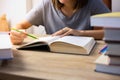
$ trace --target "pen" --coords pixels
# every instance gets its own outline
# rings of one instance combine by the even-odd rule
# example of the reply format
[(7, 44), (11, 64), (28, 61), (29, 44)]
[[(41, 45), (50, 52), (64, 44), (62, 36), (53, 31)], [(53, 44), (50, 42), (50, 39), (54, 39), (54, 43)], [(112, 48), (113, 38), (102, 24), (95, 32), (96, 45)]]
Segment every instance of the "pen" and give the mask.
[(21, 32), (32, 38), (37, 39), (39, 39), (37, 37), (27, 33), (25, 33), (15, 28), (10, 28), (13, 30), (18, 31), (16, 32)]
[(105, 47), (104, 47), (100, 50), (100, 54), (105, 54), (107, 52), (108, 48), (107, 44)]

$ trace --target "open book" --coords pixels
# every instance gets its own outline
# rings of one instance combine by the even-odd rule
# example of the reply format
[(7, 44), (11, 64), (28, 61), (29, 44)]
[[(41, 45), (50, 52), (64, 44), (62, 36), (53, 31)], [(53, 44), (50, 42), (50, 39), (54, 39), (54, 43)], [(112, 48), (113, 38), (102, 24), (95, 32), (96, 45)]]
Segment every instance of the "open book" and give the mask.
[(83, 54), (90, 54), (90, 52), (94, 46), (95, 45), (95, 41), (93, 37), (88, 37), (72, 36), (66, 36), (62, 37), (58, 36), (51, 37), (53, 36), (48, 36), (46, 37), (40, 37), (40, 38), (33, 41), (29, 43), (23, 45), (18, 48), (18, 49), (22, 49), (27, 50), (25, 49), (29, 50), (36, 49), (42, 50), (40, 49), (46, 48), (43, 50), (47, 50), (46, 49), (52, 52), (68, 53)]

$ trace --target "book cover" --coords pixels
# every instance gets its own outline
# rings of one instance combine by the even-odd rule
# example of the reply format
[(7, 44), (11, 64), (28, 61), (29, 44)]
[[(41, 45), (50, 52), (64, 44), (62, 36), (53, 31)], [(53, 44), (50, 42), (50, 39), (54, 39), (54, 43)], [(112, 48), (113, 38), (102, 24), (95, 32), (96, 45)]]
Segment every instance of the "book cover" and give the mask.
[(120, 51), (108, 50), (106, 54), (105, 52), (105, 55), (112, 56), (117, 56), (115, 57), (119, 56), (120, 58)]
[(102, 40), (109, 41), (119, 41), (120, 43), (120, 34), (119, 36), (120, 32), (120, 28), (104, 28), (104, 39)]
[(120, 26), (120, 12), (110, 12), (112, 13), (107, 13), (99, 14), (91, 16), (91, 26), (98, 26), (106, 28), (120, 28), (119, 24)]
[(49, 36), (45, 37), (42, 37), (38, 39), (37, 39), (34, 41), (30, 42), (27, 44), (21, 46), (17, 49), (25, 49), (23, 50), (28, 49), (30, 50), (34, 48), (36, 49), (40, 49), (40, 51), (42, 47), (43, 49), (43, 45), (45, 49), (46, 47), (48, 51), (54, 52), (65, 53), (80, 54), (88, 54), (86, 55), (90, 54), (90, 53), (92, 50), (96, 42), (93, 37), (88, 37), (72, 36), (66, 36), (62, 37), (58, 36), (51, 37), (53, 36)]
[(120, 75), (120, 65), (109, 65), (108, 56), (102, 55), (101, 56), (97, 58), (95, 62), (96, 64), (96, 66), (95, 71), (100, 72), (112, 74)]
[(108, 51), (116, 51), (120, 52), (120, 43), (114, 42), (106, 42), (106, 43), (108, 47)]
[(0, 60), (8, 59), (12, 59), (13, 58), (12, 47), (12, 43), (11, 43), (9, 34), (6, 32), (0, 32)]
[(105, 41), (107, 45), (107, 50), (105, 54), (109, 56), (120, 56), (120, 51), (119, 46), (120, 48), (120, 42), (114, 41)]
[(120, 56), (108, 56), (109, 65), (119, 65), (120, 67)]

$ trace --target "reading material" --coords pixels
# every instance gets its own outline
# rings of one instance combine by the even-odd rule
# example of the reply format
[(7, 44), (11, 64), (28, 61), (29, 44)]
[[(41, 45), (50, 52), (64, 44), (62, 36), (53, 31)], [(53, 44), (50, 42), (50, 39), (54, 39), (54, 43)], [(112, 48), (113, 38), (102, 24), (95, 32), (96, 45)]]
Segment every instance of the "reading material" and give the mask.
[(11, 51), (12, 46), (9, 35), (6, 31), (6, 33), (4, 32), (0, 32), (0, 60), (8, 59), (12, 59), (13, 58), (12, 49)]
[[(108, 56), (108, 60), (110, 65), (119, 65), (120, 67), (120, 57), (118, 56)], [(106, 54), (106, 56), (107, 56), (107, 55)]]
[(120, 28), (120, 12), (111, 12), (111, 13), (97, 14), (98, 15), (91, 16), (91, 26), (99, 26), (102, 27), (100, 26), (107, 28)]
[[(94, 46), (95, 45), (95, 41), (93, 37), (88, 37), (72, 36), (66, 36), (62, 37), (58, 36), (51, 37), (53, 36), (48, 36), (46, 37), (42, 37), (31, 42), (26, 44), (19, 47), (18, 49), (30, 49), (28, 50), (35, 49), (39, 49), (48, 48), (47, 50), (51, 51), (52, 52), (68, 53), (83, 54), (90, 54), (90, 52)], [(48, 47), (45, 47), (46, 46)]]
[(119, 36), (120, 32), (120, 28), (104, 28), (104, 33), (105, 31), (104, 36), (104, 40), (107, 41), (117, 41), (115, 42), (119, 41), (120, 43), (120, 34)]
[(110, 64), (107, 56), (103, 55), (102, 55), (95, 61), (96, 65), (96, 69), (94, 69), (98, 72), (102, 72), (112, 74), (116, 74), (120, 75), (120, 66), (118, 65), (108, 65)]
[(120, 42), (112, 41), (105, 41), (108, 47), (108, 48), (105, 54), (111, 56), (119, 56), (120, 58)]

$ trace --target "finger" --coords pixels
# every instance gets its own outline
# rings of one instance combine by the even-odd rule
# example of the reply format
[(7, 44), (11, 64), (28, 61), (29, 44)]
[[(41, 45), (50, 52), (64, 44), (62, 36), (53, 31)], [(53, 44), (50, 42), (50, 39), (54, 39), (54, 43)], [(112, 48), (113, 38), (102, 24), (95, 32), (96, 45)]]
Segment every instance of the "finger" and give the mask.
[(20, 36), (22, 34), (20, 32), (12, 31), (11, 30), (10, 35), (15, 36)]
[(18, 43), (23, 41), (24, 39), (24, 37), (22, 36), (15, 36), (17, 35), (10, 34), (11, 41), (15, 43), (18, 42)]
[(12, 44), (17, 45), (21, 44), (23, 41), (17, 40), (11, 40)]
[(52, 34), (52, 36), (63, 35), (61, 34), (65, 33), (62, 29)]
[(19, 40), (23, 39), (23, 38), (16, 36), (10, 35), (10, 38), (13, 40)]
[(76, 34), (76, 30), (68, 28), (70, 30), (67, 31), (62, 35), (61, 36), (73, 35), (74, 35), (75, 32)]
[(11, 42), (14, 44), (20, 44), (24, 41), (22, 39), (13, 37), (14, 36), (9, 37), (11, 38)]
[(71, 34), (71, 31), (68, 31), (63, 34), (60, 36), (63, 37)]
[(52, 36), (62, 35), (71, 29), (71, 28), (66, 27), (52, 34)]
[(25, 38), (27, 35), (26, 34), (14, 31), (11, 31), (10, 34), (12, 36), (20, 38)]
[(18, 45), (16, 44), (21, 44), (23, 42), (24, 38), (21, 38), (16, 36), (10, 35), (11, 41), (12, 43)]

